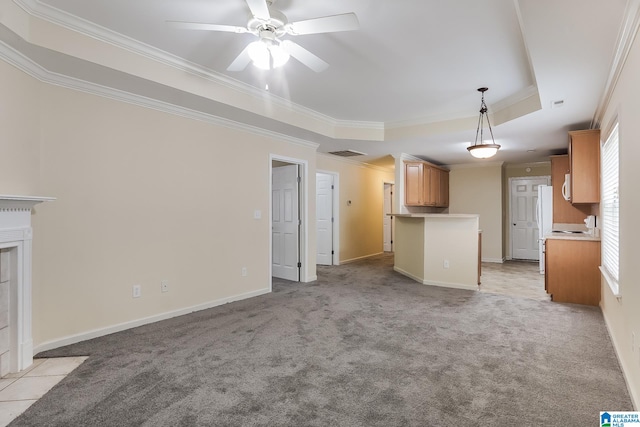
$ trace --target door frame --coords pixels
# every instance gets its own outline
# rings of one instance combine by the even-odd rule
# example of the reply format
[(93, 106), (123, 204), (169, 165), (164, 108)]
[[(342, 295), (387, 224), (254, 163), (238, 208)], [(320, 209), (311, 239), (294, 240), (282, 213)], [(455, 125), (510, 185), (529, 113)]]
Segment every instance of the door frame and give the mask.
[(508, 181), (509, 183), (507, 194), (507, 205), (509, 208), (509, 220), (507, 229), (508, 233), (508, 246), (509, 250), (508, 255), (505, 259), (509, 260), (515, 259), (513, 257), (513, 242), (512, 229), (511, 224), (513, 224), (513, 213), (511, 196), (512, 190), (513, 182), (517, 180), (532, 179), (546, 179), (547, 181), (546, 185), (551, 185), (551, 175), (541, 175), (539, 176), (529, 176), (509, 177)]
[(309, 201), (308, 197), (309, 193), (308, 187), (309, 183), (308, 173), (309, 169), (307, 160), (292, 158), (271, 153), (269, 154), (268, 175), (268, 208), (269, 245), (268, 249), (269, 281), (269, 290), (273, 291), (273, 273), (272, 269), (273, 257), (273, 243), (272, 228), (273, 220), (272, 216), (273, 212), (272, 199), (272, 183), (273, 161), (278, 161), (288, 163), (299, 166), (300, 170), (301, 181), (299, 187), (299, 218), (302, 222), (299, 235), (299, 260), (301, 263), (299, 282), (304, 283), (316, 280), (316, 277), (308, 277), (309, 265), (308, 254), (310, 253), (308, 245), (309, 239)]
[(333, 184), (334, 188), (332, 194), (332, 213), (334, 220), (333, 224), (332, 237), (333, 254), (332, 257), (332, 265), (340, 265), (339, 252), (340, 254), (340, 235), (339, 196), (340, 195), (339, 188), (339, 173), (332, 171), (318, 169), (315, 173), (321, 173), (333, 176)]
[[(384, 194), (386, 185), (390, 185), (392, 194), (391, 195), (390, 204), (391, 204), (390, 208), (392, 213), (394, 212), (394, 202), (395, 182), (383, 181), (383, 215), (385, 215), (384, 210)], [(391, 216), (390, 218), (391, 222), (391, 253), (395, 253), (393, 239), (395, 235), (395, 217)], [(383, 225), (383, 253), (384, 251), (384, 223)]]

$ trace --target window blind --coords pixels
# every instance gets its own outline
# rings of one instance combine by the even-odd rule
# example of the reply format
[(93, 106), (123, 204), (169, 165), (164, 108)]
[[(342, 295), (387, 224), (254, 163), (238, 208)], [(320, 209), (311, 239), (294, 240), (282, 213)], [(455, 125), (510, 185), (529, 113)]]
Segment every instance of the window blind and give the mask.
[(619, 291), (619, 237), (620, 233), (619, 226), (619, 143), (618, 124), (616, 124), (602, 147), (601, 155), (602, 169), (602, 195), (601, 214), (602, 218), (601, 231), (602, 257), (602, 266), (612, 289), (616, 295)]

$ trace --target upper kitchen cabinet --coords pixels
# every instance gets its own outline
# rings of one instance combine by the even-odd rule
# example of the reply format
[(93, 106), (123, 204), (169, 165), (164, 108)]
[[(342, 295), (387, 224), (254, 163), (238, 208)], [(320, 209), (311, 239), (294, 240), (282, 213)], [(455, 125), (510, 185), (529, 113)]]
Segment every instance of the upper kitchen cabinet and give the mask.
[(600, 131), (596, 129), (592, 130), (574, 131), (569, 132), (569, 149), (570, 201), (574, 204), (591, 204), (600, 202)]
[(569, 156), (565, 155), (550, 156), (551, 164), (551, 179), (553, 190), (553, 223), (582, 224), (586, 216), (591, 214), (591, 205), (573, 205), (563, 197), (562, 189), (565, 179), (565, 175), (569, 173)]
[(405, 161), (405, 206), (448, 207), (449, 199), (449, 171), (426, 162), (414, 161)]

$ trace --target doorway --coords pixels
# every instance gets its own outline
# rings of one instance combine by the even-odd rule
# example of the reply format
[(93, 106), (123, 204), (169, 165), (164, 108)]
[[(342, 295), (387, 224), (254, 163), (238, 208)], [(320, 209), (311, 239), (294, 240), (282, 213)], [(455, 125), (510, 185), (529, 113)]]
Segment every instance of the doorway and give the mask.
[(388, 215), (393, 212), (393, 199), (394, 183), (384, 183), (384, 197), (383, 220), (383, 252), (393, 252), (393, 247), (394, 225), (393, 217)]
[(536, 220), (535, 213), (537, 202), (539, 185), (548, 185), (550, 181), (550, 176), (544, 177), (532, 177), (510, 178), (510, 216), (511, 220), (510, 233), (511, 251), (512, 259), (529, 260), (539, 261), (539, 243), (538, 226)]
[(319, 265), (339, 265), (339, 229), (338, 212), (339, 206), (338, 202), (339, 192), (338, 184), (339, 180), (339, 176), (336, 172), (316, 172), (316, 237), (317, 241), (316, 262)]
[(269, 212), (271, 228), (270, 239), (270, 255), (271, 277), (279, 278), (298, 282), (307, 280), (306, 252), (306, 245), (308, 233), (307, 218), (307, 198), (304, 188), (307, 181), (307, 166), (305, 161), (272, 155), (270, 155), (270, 207)]

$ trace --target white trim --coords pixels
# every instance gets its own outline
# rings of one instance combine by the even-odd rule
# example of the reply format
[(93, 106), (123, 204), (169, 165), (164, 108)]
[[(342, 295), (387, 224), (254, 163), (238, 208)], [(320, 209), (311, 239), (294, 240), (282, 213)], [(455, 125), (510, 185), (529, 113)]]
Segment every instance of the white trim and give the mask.
[[(269, 247), (268, 251), (269, 275), (270, 290), (272, 290), (272, 283), (273, 271), (272, 273), (273, 246), (271, 229), (273, 220), (272, 215), (273, 211), (272, 202), (272, 180), (273, 160), (299, 165), (302, 170), (302, 179), (301, 183), (302, 193), (302, 198), (299, 202), (301, 207), (302, 233), (300, 237), (301, 242), (300, 247), (300, 261), (302, 265), (300, 272), (300, 282), (305, 283), (317, 280), (317, 275), (309, 275), (309, 264), (313, 262), (315, 266), (315, 258), (312, 260), (309, 255), (311, 252), (309, 246), (309, 195), (310, 191), (309, 184), (309, 166), (307, 160), (293, 158), (271, 153), (269, 155), (268, 178), (269, 222)], [(313, 194), (316, 193), (314, 188)]]
[(636, 36), (640, 28), (640, 0), (627, 0), (623, 21), (618, 37), (615, 50), (606, 84), (599, 102), (591, 122), (591, 128), (599, 128), (609, 105)]
[(338, 127), (345, 127), (351, 129), (384, 130), (385, 125), (381, 122), (355, 121), (340, 120), (292, 102), (288, 99), (270, 93), (190, 61), (106, 28), (37, 0), (12, 0), (28, 14), (32, 16), (111, 45), (204, 79), (212, 81), (223, 86), (261, 100), (268, 99), (270, 103), (333, 128), (334, 133)]
[[(513, 256), (513, 237), (511, 224), (514, 222), (513, 217), (514, 212), (513, 211), (511, 201), (512, 203), (511, 197), (513, 182), (517, 180), (527, 180), (542, 179), (546, 179), (546, 185), (551, 185), (551, 175), (533, 175), (531, 176), (509, 177), (508, 180), (508, 189), (507, 193), (506, 202), (509, 207), (509, 222), (507, 225), (507, 231), (509, 236), (508, 243), (508, 254), (511, 260)], [(485, 261), (482, 258), (482, 262), (504, 262), (504, 258), (500, 261)], [(539, 262), (541, 260), (536, 260)]]
[(435, 286), (449, 288), (462, 289), (476, 291), (479, 289), (477, 284), (470, 285), (459, 283), (438, 282), (436, 281), (424, 280), (398, 267), (394, 266), (394, 271), (412, 279), (421, 284), (431, 286)]
[(332, 237), (333, 241), (332, 244), (333, 248), (332, 265), (340, 265), (340, 208), (339, 173), (334, 171), (322, 170), (316, 170), (316, 173), (322, 173), (330, 175), (333, 177), (333, 184), (334, 188), (332, 194), (332, 214), (334, 219)]
[(346, 264), (351, 263), (370, 258), (378, 256), (384, 254), (384, 252), (379, 252), (373, 254), (362, 256), (345, 260), (342, 261), (342, 264)]
[(0, 58), (13, 65), (17, 68), (42, 82), (118, 101), (127, 103), (186, 118), (200, 121), (269, 138), (281, 140), (297, 145), (317, 149), (320, 144), (239, 122), (165, 102), (75, 78), (51, 72), (47, 70), (7, 45), (0, 41)]
[(10, 261), (9, 302), (9, 373), (16, 373), (28, 368), (33, 362), (32, 315), (33, 311), (32, 302), (32, 237), (31, 218), (32, 208), (39, 203), (56, 199), (45, 197), (21, 196), (2, 196), (0, 198), (0, 249), (8, 249)]
[(612, 278), (603, 266), (598, 266), (599, 270), (600, 270), (603, 281), (605, 281), (610, 289), (614, 297), (621, 299), (622, 297), (618, 283)]
[[(500, 264), (505, 262), (506, 258), (488, 258), (482, 257), (481, 260), (481, 262), (494, 263), (500, 263)], [(511, 259), (510, 257), (509, 259)]]
[(45, 351), (91, 339), (145, 325), (211, 308), (225, 304), (263, 295), (271, 292), (271, 289), (263, 289), (223, 298), (205, 303), (199, 304), (189, 307), (171, 311), (106, 327), (96, 329), (78, 334), (71, 335), (42, 343), (34, 347), (34, 354)]

